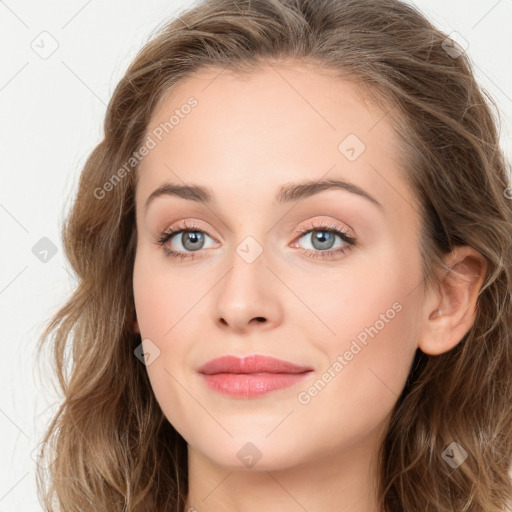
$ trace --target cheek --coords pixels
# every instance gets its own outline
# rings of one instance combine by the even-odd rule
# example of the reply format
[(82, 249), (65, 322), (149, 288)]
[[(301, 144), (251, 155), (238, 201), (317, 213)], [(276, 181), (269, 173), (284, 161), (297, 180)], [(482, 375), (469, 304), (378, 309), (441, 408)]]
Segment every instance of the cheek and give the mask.
[[(311, 331), (309, 339), (315, 342), (320, 349), (327, 347), (330, 353), (334, 355), (349, 349), (352, 340), (357, 339), (363, 347), (370, 345), (370, 340), (384, 340), (376, 348), (386, 346), (386, 350), (391, 350), (393, 346), (403, 347), (411, 337), (410, 325), (415, 323), (418, 305), (412, 302), (418, 300), (414, 292), (421, 280), (419, 262), (415, 253), (411, 248), (401, 247), (397, 249), (391, 242), (386, 242), (368, 254), (360, 253), (352, 260), (347, 260), (346, 266), (342, 263), (339, 269), (333, 268), (320, 273), (296, 275), (294, 280), (303, 300), (313, 314), (306, 316), (313, 321), (316, 332)], [(292, 313), (298, 318), (304, 318), (297, 310)]]
[(186, 404), (180, 403), (181, 394), (179, 384), (183, 379), (177, 374), (174, 362), (183, 360), (185, 356), (186, 344), (178, 342), (181, 335), (178, 331), (184, 322), (179, 323), (179, 318), (184, 315), (180, 312), (183, 302), (178, 299), (175, 290), (169, 287), (158, 273), (151, 270), (151, 266), (144, 266), (140, 258), (135, 264), (133, 277), (135, 306), (144, 352), (153, 353), (152, 362), (146, 365), (146, 369), (155, 398), (169, 421), (173, 424), (181, 418), (174, 416), (175, 411), (183, 410)]
[(133, 286), (135, 307), (144, 349), (158, 351), (158, 356), (146, 368), (156, 398), (170, 422), (179, 426), (183, 420), (183, 414), (176, 411), (188, 411), (190, 407), (190, 398), (182, 387), (186, 380), (185, 376), (190, 365), (188, 358), (190, 350), (190, 340), (195, 339), (198, 322), (193, 317), (199, 315), (200, 299), (206, 292), (190, 274), (176, 272), (169, 276), (169, 270), (158, 266), (155, 256), (151, 256), (142, 250), (137, 255), (134, 265)]
[(133, 284), (134, 299), (137, 317), (142, 337), (158, 340), (166, 341), (171, 339), (177, 330), (181, 329), (192, 319), (195, 312), (194, 307), (201, 295), (201, 290), (197, 287), (200, 283), (195, 282), (191, 274), (176, 272), (170, 274), (169, 269), (165, 267), (165, 260), (160, 256), (150, 254), (142, 249), (137, 255), (134, 265)]
[(301, 410), (305, 418), (323, 417), (322, 422), (318, 424), (318, 432), (321, 439), (332, 440), (338, 438), (340, 443), (362, 440), (387, 420), (405, 384), (415, 352), (414, 333), (410, 327), (415, 308), (402, 302), (403, 296), (396, 300), (397, 295), (391, 293), (376, 300), (369, 300), (346, 308), (333, 326), (338, 335), (328, 344), (321, 340), (315, 342), (319, 351), (324, 351), (325, 363), (319, 370), (316, 380), (300, 390), (297, 396), (297, 412)]
[(317, 411), (328, 410), (333, 411), (329, 428), (334, 429), (349, 418), (353, 436), (362, 434), (385, 419), (391, 411), (405, 384), (416, 349), (416, 338), (420, 307), (420, 297), (415, 289), (420, 281), (419, 267), (412, 255), (389, 252), (374, 260), (376, 264), (363, 263), (359, 269), (344, 273), (343, 278), (323, 282), (323, 299), (316, 302), (316, 313), (329, 328), (322, 336), (310, 336), (319, 351), (324, 352), (325, 358), (318, 380), (309, 388), (303, 389), (299, 402)]

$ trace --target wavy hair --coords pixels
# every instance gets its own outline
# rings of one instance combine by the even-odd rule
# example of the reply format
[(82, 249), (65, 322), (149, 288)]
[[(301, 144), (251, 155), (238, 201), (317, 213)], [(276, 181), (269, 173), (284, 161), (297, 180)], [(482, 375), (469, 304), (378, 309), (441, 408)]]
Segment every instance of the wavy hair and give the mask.
[[(492, 512), (503, 511), (512, 498), (510, 467), (512, 456), (512, 194), (508, 166), (499, 144), (499, 111), (492, 97), (477, 84), (468, 55), (451, 52), (448, 37), (412, 6), (393, 0), (206, 0), (159, 27), (139, 52), (116, 87), (106, 111), (103, 138), (89, 156), (82, 171), (77, 192), (62, 229), (63, 246), (78, 281), (72, 295), (47, 324), (37, 346), (40, 353), (47, 344), (62, 400), (46, 431), (37, 474), (38, 493), (46, 511), (77, 512), (128, 512), (183, 511), (188, 490), (187, 443), (166, 419), (155, 398), (145, 368), (133, 354), (142, 339), (133, 329), (135, 314), (132, 277), (137, 238), (134, 203), (138, 166), (131, 156), (143, 144), (151, 114), (176, 83), (204, 68), (247, 73), (264, 63), (278, 63), (290, 59), (334, 72), (382, 105), (397, 134), (403, 175), (414, 192), (422, 220), (421, 244), (422, 268), (426, 286), (436, 286), (436, 269), (444, 268), (443, 257), (456, 246), (469, 245), (485, 257), (488, 269), (477, 299), (477, 315), (473, 326), (452, 350), (434, 357), (417, 350), (407, 382), (393, 410), (390, 426), (379, 453), (379, 505), (384, 512)], [(468, 458), (454, 471), (440, 455), (455, 440), (468, 452)], [(106, 183), (110, 183), (108, 197), (100, 197)]]

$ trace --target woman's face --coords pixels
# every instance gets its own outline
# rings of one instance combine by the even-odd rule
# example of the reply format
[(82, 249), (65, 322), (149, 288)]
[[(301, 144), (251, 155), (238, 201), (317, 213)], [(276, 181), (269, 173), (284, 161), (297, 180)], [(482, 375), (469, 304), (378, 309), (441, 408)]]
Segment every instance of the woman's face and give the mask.
[[(219, 465), (234, 468), (281, 469), (324, 458), (350, 454), (358, 457), (373, 450), (406, 381), (417, 345), (423, 299), (419, 244), (419, 219), (414, 200), (401, 176), (394, 134), (383, 111), (363, 101), (355, 85), (294, 65), (276, 68), (269, 65), (242, 79), (220, 69), (203, 71), (180, 83), (155, 111), (147, 131), (136, 194), (138, 244), (134, 269), (134, 293), (137, 317), (152, 387), (164, 414), (195, 452)], [(208, 377), (199, 370), (210, 360), (228, 355), (240, 358), (255, 355), (267, 356), (291, 363), (309, 371), (292, 374), (277, 366), (270, 375), (257, 366), (226, 370)], [(172, 194), (172, 187), (200, 187), (212, 197), (183, 188)], [(166, 232), (185, 230), (175, 234), (161, 246), (157, 242)], [(149, 199), (154, 191), (165, 184), (169, 188)]]

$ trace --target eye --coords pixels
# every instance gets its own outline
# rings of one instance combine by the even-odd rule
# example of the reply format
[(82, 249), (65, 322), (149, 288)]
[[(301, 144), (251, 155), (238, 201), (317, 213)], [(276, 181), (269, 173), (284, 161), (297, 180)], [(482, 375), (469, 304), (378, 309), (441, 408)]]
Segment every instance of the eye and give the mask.
[[(167, 230), (161, 233), (156, 243), (162, 246), (169, 257), (182, 259), (194, 259), (197, 257), (194, 253), (206, 248), (205, 246), (206, 238), (213, 240), (204, 230), (197, 226), (184, 224), (183, 226), (179, 226), (170, 230)], [(218, 243), (215, 240), (213, 246)], [(180, 234), (182, 236), (176, 236)]]
[[(315, 224), (300, 229), (299, 233), (303, 235), (297, 240), (306, 240), (313, 249), (307, 248), (302, 251), (307, 255), (314, 258), (327, 259), (334, 258), (347, 252), (351, 247), (356, 245), (356, 239), (342, 229), (335, 225)], [(291, 247), (299, 247), (298, 243), (294, 242)], [(336, 244), (336, 238), (338, 238), (338, 243)]]

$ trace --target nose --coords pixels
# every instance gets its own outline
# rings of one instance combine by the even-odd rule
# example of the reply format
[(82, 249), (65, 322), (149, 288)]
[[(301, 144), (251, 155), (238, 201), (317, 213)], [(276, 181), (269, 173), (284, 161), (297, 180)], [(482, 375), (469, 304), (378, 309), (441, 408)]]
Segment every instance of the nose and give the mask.
[(268, 260), (265, 250), (255, 254), (257, 247), (249, 241), (246, 245), (242, 242), (233, 253), (231, 261), (231, 268), (219, 284), (214, 307), (215, 322), (220, 328), (225, 330), (230, 329), (239, 334), (257, 329), (268, 330), (279, 325), (282, 321), (283, 309), (282, 297), (284, 292), (283, 285), (268, 266)]

